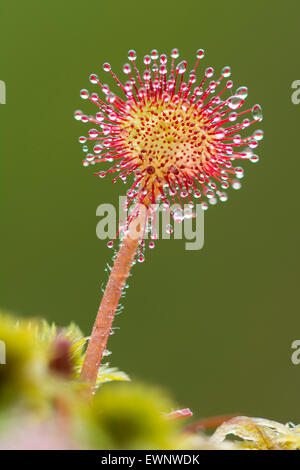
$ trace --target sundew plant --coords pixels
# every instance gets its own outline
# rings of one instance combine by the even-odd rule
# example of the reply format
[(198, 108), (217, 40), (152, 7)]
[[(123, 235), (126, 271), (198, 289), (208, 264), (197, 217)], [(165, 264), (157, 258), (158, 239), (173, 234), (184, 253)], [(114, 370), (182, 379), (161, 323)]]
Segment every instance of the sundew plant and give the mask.
[[(91, 101), (96, 107), (94, 116), (88, 116), (78, 109), (75, 113), (75, 119), (94, 126), (88, 130), (88, 135), (79, 138), (85, 154), (83, 166), (102, 164), (99, 172), (94, 173), (102, 178), (113, 175), (113, 182), (130, 180), (125, 206), (134, 203), (134, 208), (124, 224), (120, 225), (118, 233), (123, 240), (116, 258), (98, 313), (82, 369), (82, 378), (90, 384), (92, 393), (96, 382), (97, 373), (108, 339), (117, 306), (134, 258), (141, 262), (145, 259), (145, 234), (156, 215), (158, 206), (162, 204), (176, 222), (180, 222), (186, 217), (193, 217), (193, 210), (196, 200), (205, 211), (210, 205), (226, 201), (228, 188), (240, 189), (244, 170), (240, 165), (244, 159), (254, 163), (260, 159), (254, 152), (263, 136), (263, 131), (255, 128), (250, 135), (247, 130), (262, 120), (262, 111), (259, 104), (243, 109), (248, 93), (246, 85), (233, 90), (230, 66), (225, 66), (217, 75), (211, 66), (197, 74), (205, 54), (203, 49), (197, 50), (194, 64), (188, 73), (186, 61), (179, 61), (179, 49), (172, 49), (170, 57), (155, 50), (143, 57), (144, 71), (139, 70), (136, 62), (137, 54), (133, 49), (128, 52), (128, 62), (123, 67), (125, 82), (120, 81), (107, 61), (103, 65), (103, 71), (111, 75), (120, 91), (116, 95), (94, 72), (90, 76), (90, 81), (101, 94), (82, 89), (80, 93), (82, 99)], [(155, 247), (153, 238), (150, 242), (150, 248)], [(108, 243), (109, 248), (113, 246), (113, 240)]]
[[(209, 417), (197, 422), (188, 422), (193, 412), (172, 402), (160, 389), (131, 382), (126, 374), (106, 362), (108, 339), (132, 265), (144, 262), (147, 257), (146, 248), (155, 248), (157, 234), (152, 231), (150, 242), (146, 240), (160, 207), (178, 224), (197, 215), (196, 204), (203, 210), (214, 204), (226, 202), (229, 193), (240, 188), (243, 175), (243, 159), (254, 163), (259, 160), (256, 149), (263, 136), (263, 131), (257, 128), (263, 116), (259, 104), (244, 105), (247, 95), (247, 86), (233, 87), (230, 68), (226, 66), (217, 74), (211, 66), (204, 66), (204, 51), (199, 49), (190, 70), (186, 61), (179, 61), (179, 51), (173, 48), (169, 57), (154, 50), (143, 58), (142, 70), (134, 50), (128, 52), (128, 61), (123, 68), (125, 78), (119, 79), (108, 62), (104, 63), (100, 79), (95, 73), (89, 75), (93, 90), (81, 89), (81, 97), (95, 105), (95, 115), (91, 116), (75, 110), (75, 119), (89, 126), (85, 135), (78, 138), (84, 150), (83, 166), (93, 166), (95, 175), (101, 178), (108, 176), (115, 183), (122, 181), (127, 187), (125, 206), (131, 209), (126, 220), (120, 223), (115, 238), (108, 242), (108, 247), (115, 249), (113, 262), (91, 336), (85, 337), (74, 323), (62, 328), (40, 319), (19, 319), (5, 312), (0, 313), (1, 356), (0, 361), (0, 449), (97, 449), (114, 450), (147, 449), (234, 449), (285, 450), (300, 449), (300, 426), (244, 416), (225, 416)], [(112, 89), (104, 82), (105, 74), (113, 84)]]

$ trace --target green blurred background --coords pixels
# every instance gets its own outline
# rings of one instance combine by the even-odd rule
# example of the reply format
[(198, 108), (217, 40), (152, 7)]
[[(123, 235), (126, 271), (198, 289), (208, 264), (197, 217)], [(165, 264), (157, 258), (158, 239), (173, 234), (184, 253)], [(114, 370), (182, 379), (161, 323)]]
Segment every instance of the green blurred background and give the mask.
[(213, 65), (218, 72), (223, 65), (231, 65), (235, 87), (246, 84), (249, 88), (249, 105), (259, 103), (263, 106), (265, 139), (259, 148), (260, 162), (256, 165), (245, 163), (245, 178), (240, 192), (231, 191), (229, 201), (210, 208), (205, 217), (205, 247), (199, 251), (184, 251), (184, 241), (161, 240), (153, 251), (148, 250), (146, 262), (136, 267), (124, 302), (125, 310), (114, 324), (121, 328), (110, 340), (111, 364), (146, 382), (160, 384), (170, 391), (180, 405), (192, 407), (197, 417), (234, 412), (286, 421), (300, 422), (300, 367), (291, 363), (291, 342), (300, 338), (299, 298), (299, 213), (298, 209), (299, 133), (300, 106), (291, 103), (291, 82), (300, 78), (299, 61), (299, 1), (253, 1), (247, 3), (233, 0), (209, 2), (186, 0), (181, 3), (168, 0), (136, 1), (60, 1), (42, 2), (31, 0), (25, 2), (2, 0), (0, 10), (0, 78), (7, 84), (7, 104), (0, 106), (2, 219), (1, 224), (1, 288), (0, 303), (3, 308), (28, 316), (43, 316), (60, 324), (76, 321), (88, 335), (100, 301), (100, 284), (107, 279), (103, 268), (113, 255), (104, 242), (96, 238), (96, 207), (103, 202), (116, 203), (125, 186), (92, 176), (93, 168), (83, 169), (81, 148), (77, 136), (86, 134), (87, 127), (73, 119), (74, 109), (88, 109), (79, 96), (80, 87), (93, 89), (87, 78), (92, 71), (103, 76), (102, 63), (108, 60), (119, 73), (131, 47), (136, 49), (140, 57), (155, 47), (162, 53), (178, 46), (182, 57), (194, 63), (195, 51), (201, 47), (207, 51), (202, 66)]

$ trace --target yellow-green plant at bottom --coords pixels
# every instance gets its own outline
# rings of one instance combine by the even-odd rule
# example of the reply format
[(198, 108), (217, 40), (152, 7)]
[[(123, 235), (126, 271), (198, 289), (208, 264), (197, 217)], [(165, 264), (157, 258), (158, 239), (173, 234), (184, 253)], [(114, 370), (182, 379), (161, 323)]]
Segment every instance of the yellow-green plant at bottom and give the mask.
[[(97, 381), (98, 389), (90, 402), (81, 391), (87, 385), (80, 380), (80, 375), (87, 339), (76, 325), (72, 324), (65, 328), (59, 328), (42, 320), (31, 320), (17, 319), (3, 312), (0, 316), (0, 340), (6, 345), (6, 364), (0, 366), (0, 449), (163, 449), (268, 449), (300, 449), (300, 426), (286, 425), (258, 418), (236, 417), (222, 424), (211, 437), (184, 431), (185, 420), (175, 421), (169, 413), (177, 408), (163, 392), (158, 389), (130, 383), (119, 383), (129, 380), (128, 376), (114, 367), (103, 364), (100, 368)], [(110, 381), (115, 383), (108, 385), (103, 385)]]
[(0, 339), (5, 344), (6, 356), (6, 361), (5, 365), (0, 365), (0, 408), (13, 402), (24, 401), (33, 404), (39, 401), (42, 389), (41, 384), (47, 373), (47, 349), (43, 343), (38, 340), (34, 332), (31, 328), (29, 322), (19, 321), (6, 314), (1, 314), (0, 319)]
[(239, 439), (235, 441), (236, 448), (260, 450), (300, 450), (300, 425), (296, 426), (291, 423), (283, 424), (273, 421), (261, 418), (251, 418), (240, 416), (232, 419), (222, 424), (216, 431), (212, 437), (212, 439), (217, 445), (223, 443), (228, 436)]
[(175, 442), (177, 437), (178, 426), (173, 422), (165, 417), (163, 413), (171, 410), (173, 405), (170, 402), (160, 391), (130, 384), (112, 384), (98, 391), (91, 406), (92, 414), (95, 418), (98, 427), (107, 438), (106, 447), (101, 448), (116, 449), (171, 449)]
[[(101, 389), (97, 392), (91, 405), (91, 412), (96, 424), (96, 428), (100, 431), (100, 439), (95, 441), (94, 448), (107, 449), (134, 449), (163, 450), (186, 449), (211, 449), (230, 448), (231, 444), (215, 444), (209, 437), (192, 435), (185, 432), (180, 421), (173, 420), (168, 414), (174, 407), (174, 403), (159, 389), (128, 383), (119, 384), (113, 383)], [(105, 435), (105, 441), (101, 440)]]

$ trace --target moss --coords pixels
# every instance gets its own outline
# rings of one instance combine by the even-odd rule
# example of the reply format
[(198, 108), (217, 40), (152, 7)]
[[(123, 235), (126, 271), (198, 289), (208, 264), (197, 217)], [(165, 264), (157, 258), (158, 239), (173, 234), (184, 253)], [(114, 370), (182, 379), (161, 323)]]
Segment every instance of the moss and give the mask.
[(164, 416), (164, 412), (169, 412), (173, 405), (167, 397), (158, 390), (140, 385), (126, 384), (112, 384), (100, 390), (96, 395), (92, 405), (92, 413), (102, 434), (104, 434), (109, 438), (109, 449), (168, 449), (173, 448), (174, 442), (177, 436), (178, 429), (178, 425)]

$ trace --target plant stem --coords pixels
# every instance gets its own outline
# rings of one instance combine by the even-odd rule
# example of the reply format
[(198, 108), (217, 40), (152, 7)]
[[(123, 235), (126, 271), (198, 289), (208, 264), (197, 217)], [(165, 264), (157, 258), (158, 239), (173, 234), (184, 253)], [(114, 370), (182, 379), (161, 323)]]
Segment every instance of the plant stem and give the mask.
[(109, 337), (114, 317), (126, 280), (129, 275), (132, 264), (138, 248), (140, 239), (143, 233), (142, 226), (145, 221), (145, 214), (142, 210), (142, 215), (139, 215), (139, 221), (137, 227), (137, 219), (135, 219), (135, 232), (134, 237), (131, 229), (132, 224), (129, 225), (129, 231), (122, 243), (114, 263), (97, 315), (95, 322), (85, 355), (81, 373), (81, 379), (89, 384), (87, 392), (89, 396), (92, 396), (95, 389), (98, 372), (106, 345)]

